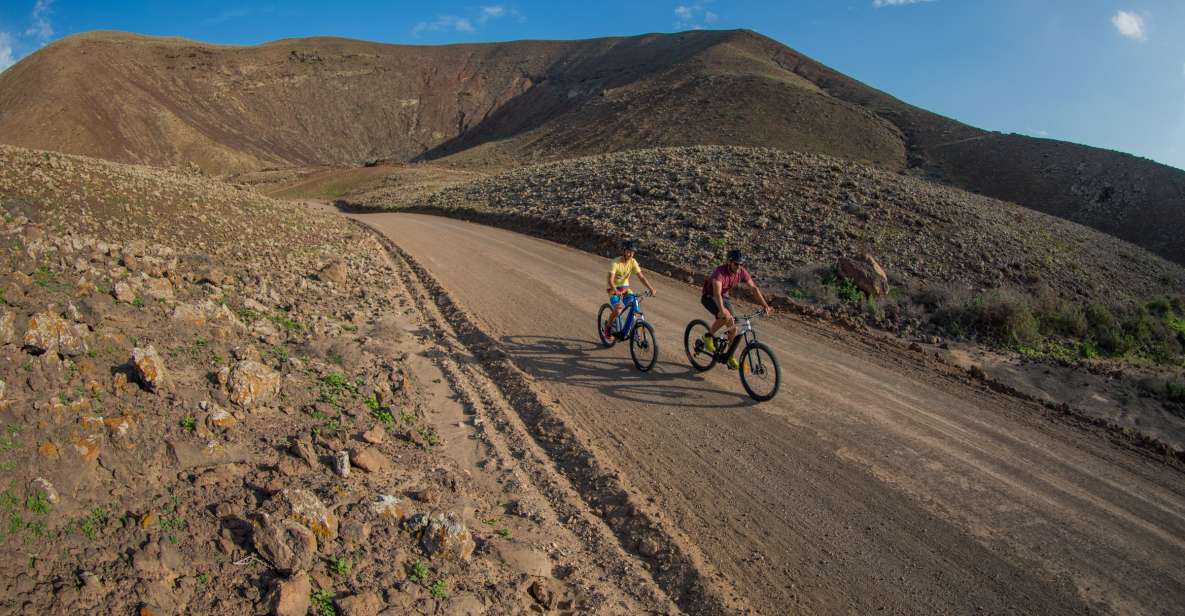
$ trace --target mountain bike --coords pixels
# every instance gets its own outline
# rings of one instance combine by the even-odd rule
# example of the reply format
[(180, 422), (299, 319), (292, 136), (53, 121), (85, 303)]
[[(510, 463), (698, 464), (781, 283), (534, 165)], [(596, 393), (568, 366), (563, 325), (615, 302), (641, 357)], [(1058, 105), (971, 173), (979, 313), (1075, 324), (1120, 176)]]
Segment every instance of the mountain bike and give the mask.
[(685, 329), (684, 344), (688, 360), (697, 371), (707, 371), (718, 363), (727, 363), (735, 354), (742, 341), (744, 345), (738, 365), (742, 385), (751, 398), (758, 401), (768, 401), (776, 395), (780, 386), (780, 367), (772, 349), (758, 340), (751, 321), (765, 315), (761, 312), (736, 317), (737, 333), (731, 342), (723, 337), (715, 336), (715, 353), (705, 349), (703, 337), (709, 332), (710, 324), (698, 319), (689, 323)]
[(647, 372), (655, 365), (658, 355), (658, 345), (653, 326), (647, 322), (641, 308), (642, 298), (652, 295), (647, 291), (643, 297), (630, 293), (621, 298), (626, 307), (615, 320), (607, 336), (605, 326), (613, 310), (612, 306), (608, 303), (603, 304), (598, 311), (597, 320), (598, 336), (602, 345), (607, 348), (613, 346), (616, 342), (628, 340), (630, 345), (630, 354), (637, 369), (642, 372)]

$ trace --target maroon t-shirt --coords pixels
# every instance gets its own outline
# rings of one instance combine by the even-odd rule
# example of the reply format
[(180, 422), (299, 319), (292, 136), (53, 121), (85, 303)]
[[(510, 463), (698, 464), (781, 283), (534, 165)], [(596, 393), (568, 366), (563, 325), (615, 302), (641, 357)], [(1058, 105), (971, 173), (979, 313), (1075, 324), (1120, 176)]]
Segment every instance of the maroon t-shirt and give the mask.
[(718, 280), (722, 286), (722, 297), (728, 298), (730, 289), (740, 283), (753, 284), (751, 276), (744, 267), (739, 267), (736, 273), (731, 273), (726, 265), (722, 265), (715, 269), (705, 282), (702, 294), (709, 297), (713, 296), (714, 292), (713, 283)]

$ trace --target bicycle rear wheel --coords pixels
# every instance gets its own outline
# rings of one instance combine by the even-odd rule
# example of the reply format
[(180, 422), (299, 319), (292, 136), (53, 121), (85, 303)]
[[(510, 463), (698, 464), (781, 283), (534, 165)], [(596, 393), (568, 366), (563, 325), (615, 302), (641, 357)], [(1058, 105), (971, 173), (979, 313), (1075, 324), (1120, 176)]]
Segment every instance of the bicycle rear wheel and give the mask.
[(703, 339), (709, 330), (709, 326), (706, 322), (697, 319), (689, 323), (685, 329), (684, 340), (685, 353), (692, 367), (698, 371), (705, 371), (713, 367), (716, 362), (715, 354), (705, 349)]
[(606, 324), (612, 319), (613, 309), (610, 304), (606, 303), (599, 308), (597, 319), (597, 327), (598, 337), (602, 345), (607, 348), (612, 346), (617, 342), (615, 337), (605, 335)]
[(742, 354), (739, 364), (740, 379), (744, 388), (751, 398), (758, 401), (768, 401), (776, 395), (780, 386), (780, 367), (776, 357), (768, 346), (759, 342), (755, 342), (746, 346)]
[(653, 368), (657, 360), (658, 354), (658, 345), (653, 326), (643, 320), (633, 328), (630, 339), (630, 353), (636, 368), (642, 372), (646, 372)]

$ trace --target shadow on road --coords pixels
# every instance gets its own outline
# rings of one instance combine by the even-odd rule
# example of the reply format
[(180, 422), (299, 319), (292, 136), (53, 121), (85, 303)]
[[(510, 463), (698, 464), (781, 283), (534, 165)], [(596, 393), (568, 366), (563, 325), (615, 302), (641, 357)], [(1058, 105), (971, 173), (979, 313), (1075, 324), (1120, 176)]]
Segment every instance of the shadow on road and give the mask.
[[(502, 347), (520, 367), (537, 378), (596, 390), (606, 396), (637, 403), (672, 404), (690, 408), (737, 408), (753, 406), (755, 402), (746, 395), (703, 386), (703, 375), (684, 364), (662, 360), (662, 354), (654, 369), (647, 373), (637, 372), (625, 349), (626, 356), (609, 356), (614, 350), (604, 348), (597, 342), (585, 340), (542, 336), (505, 336), (499, 340)], [(721, 395), (735, 400), (731, 404), (712, 401)]]

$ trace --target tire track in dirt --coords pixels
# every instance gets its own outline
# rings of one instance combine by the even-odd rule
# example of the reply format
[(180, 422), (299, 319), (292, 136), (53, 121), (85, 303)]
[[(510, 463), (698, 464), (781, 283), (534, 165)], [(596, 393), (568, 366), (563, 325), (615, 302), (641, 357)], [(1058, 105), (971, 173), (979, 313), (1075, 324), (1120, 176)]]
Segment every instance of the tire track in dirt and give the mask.
[[(408, 287), (421, 286), (429, 292), (434, 308), (470, 352), (483, 360), (482, 369), (517, 416), (522, 426), (583, 501), (588, 510), (611, 530), (624, 554), (642, 563), (653, 581), (675, 605), (688, 614), (707, 615), (749, 613), (754, 611), (744, 598), (716, 571), (694, 544), (656, 519), (648, 507), (633, 496), (616, 469), (593, 451), (579, 432), (543, 400), (526, 375), (511, 363), (499, 344), (478, 328), (464, 310), (456, 305), (426, 270), (385, 236), (359, 222), (381, 242), (395, 258), (407, 264), (407, 271), (414, 272), (415, 280), (404, 280)], [(557, 501), (561, 499), (560, 490), (546, 479), (532, 474), (537, 485)], [(579, 535), (587, 537), (591, 534), (586, 526)]]

